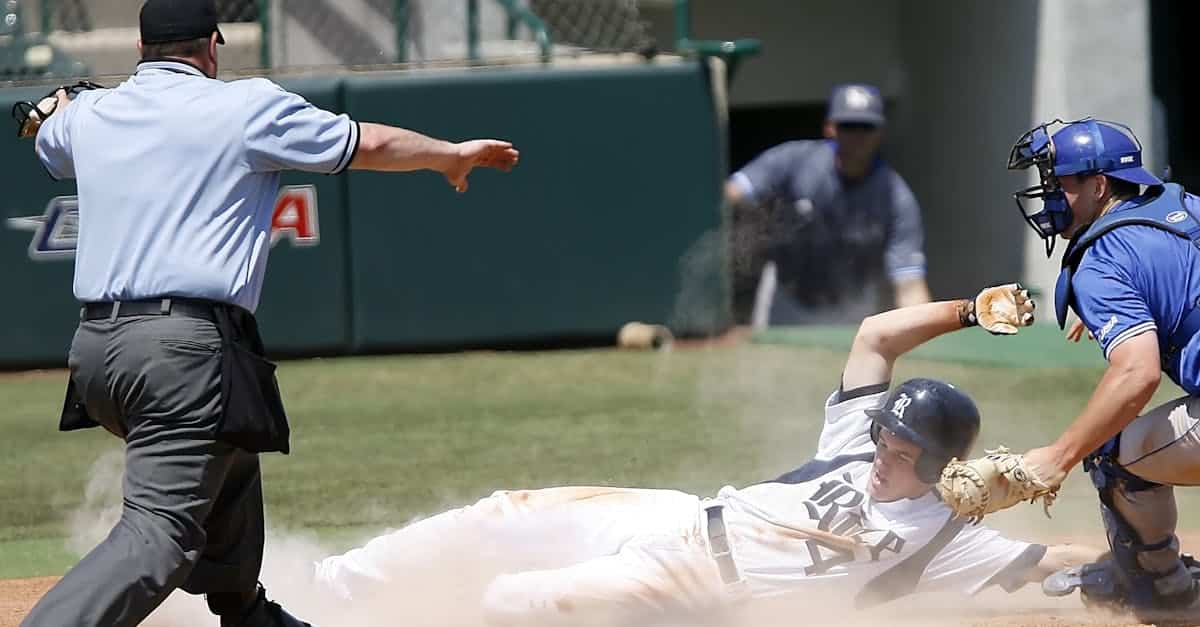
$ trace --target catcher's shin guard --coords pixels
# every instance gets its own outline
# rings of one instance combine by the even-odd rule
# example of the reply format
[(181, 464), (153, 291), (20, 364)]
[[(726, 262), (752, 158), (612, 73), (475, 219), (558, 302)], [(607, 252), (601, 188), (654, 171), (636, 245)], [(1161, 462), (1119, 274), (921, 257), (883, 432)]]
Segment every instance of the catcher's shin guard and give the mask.
[[(1043, 590), (1048, 594), (1060, 596), (1078, 588), (1086, 604), (1128, 606), (1136, 612), (1144, 610), (1167, 610), (1189, 606), (1196, 600), (1200, 589), (1193, 575), (1195, 562), (1189, 556), (1186, 562), (1179, 554), (1178, 540), (1173, 533), (1152, 543), (1144, 543), (1139, 533), (1120, 512), (1114, 504), (1114, 492), (1119, 491), (1127, 494), (1171, 489), (1165, 486), (1141, 479), (1119, 465), (1114, 458), (1119, 440), (1112, 440), (1083, 464), (1099, 493), (1102, 519), (1111, 551), (1110, 559), (1055, 573), (1043, 583)], [(1166, 568), (1147, 570), (1142, 559), (1156, 552), (1161, 554), (1153, 558), (1167, 562)]]

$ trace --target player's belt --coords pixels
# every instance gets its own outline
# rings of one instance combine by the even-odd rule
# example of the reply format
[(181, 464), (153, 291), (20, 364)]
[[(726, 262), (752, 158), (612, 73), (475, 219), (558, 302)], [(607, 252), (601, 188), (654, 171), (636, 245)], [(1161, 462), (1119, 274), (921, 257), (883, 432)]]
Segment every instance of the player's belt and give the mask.
[(722, 581), (727, 585), (737, 583), (741, 579), (729, 545), (723, 515), (723, 505), (712, 505), (705, 508), (707, 523), (706, 527), (709, 544), (710, 554), (716, 563), (718, 567)]
[(202, 319), (215, 322), (214, 308), (221, 305), (212, 301), (184, 298), (163, 298), (143, 300), (85, 303), (81, 309), (80, 318), (84, 321), (107, 320), (135, 316), (178, 316)]

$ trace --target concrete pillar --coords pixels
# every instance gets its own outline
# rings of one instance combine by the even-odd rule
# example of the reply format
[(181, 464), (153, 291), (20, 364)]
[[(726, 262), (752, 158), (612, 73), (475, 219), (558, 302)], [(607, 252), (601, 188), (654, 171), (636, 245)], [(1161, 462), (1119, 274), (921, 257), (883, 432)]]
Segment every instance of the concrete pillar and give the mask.
[(896, 109), (890, 124), (889, 154), (896, 169), (907, 179), (922, 206), (925, 225), (930, 287), (936, 299), (967, 297), (986, 286), (1021, 278), (1025, 228), (1009, 194), (1021, 181), (1004, 169), (1011, 141), (1030, 125), (1033, 98), (1032, 79), (1038, 50), (1036, 44), (1037, 0), (1016, 0), (1000, 3), (935, 0), (904, 5), (899, 24), (905, 72), (896, 96)]
[[(1142, 143), (1148, 169), (1157, 174), (1164, 165), (1154, 146), (1149, 35), (1149, 8), (1147, 0), (1056, 0), (1041, 2), (1039, 7), (1034, 107), (1034, 121), (1070, 120), (1088, 116), (1120, 122), (1129, 125)], [(1026, 227), (1025, 282), (1046, 291), (1041, 321), (1053, 320), (1053, 288), (1066, 242), (1059, 240), (1053, 259), (1046, 259), (1041, 239)], [(1027, 178), (1017, 183), (1035, 184), (1037, 175), (1031, 172)]]

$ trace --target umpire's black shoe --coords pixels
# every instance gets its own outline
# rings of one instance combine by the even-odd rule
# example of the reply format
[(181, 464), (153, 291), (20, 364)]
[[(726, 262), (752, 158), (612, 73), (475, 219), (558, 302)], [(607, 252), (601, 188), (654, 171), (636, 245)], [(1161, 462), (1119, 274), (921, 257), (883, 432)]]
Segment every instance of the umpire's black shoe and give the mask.
[(312, 627), (309, 623), (299, 620), (280, 607), (277, 603), (267, 600), (264, 588), (260, 585), (258, 589), (257, 597), (249, 609), (239, 617), (225, 615), (221, 616), (221, 627)]

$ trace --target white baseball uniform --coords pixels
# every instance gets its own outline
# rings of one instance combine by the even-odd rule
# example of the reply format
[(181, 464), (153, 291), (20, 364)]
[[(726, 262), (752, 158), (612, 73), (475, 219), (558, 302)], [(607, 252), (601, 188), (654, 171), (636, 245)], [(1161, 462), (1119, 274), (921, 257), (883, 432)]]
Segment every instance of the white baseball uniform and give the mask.
[[(1039, 561), (1046, 548), (1004, 538), (995, 530), (951, 520), (951, 512), (932, 491), (921, 498), (884, 503), (871, 499), (866, 489), (874, 451), (866, 410), (878, 407), (886, 397), (885, 386), (833, 394), (827, 402), (816, 458), (780, 479), (739, 489), (726, 486), (711, 500), (675, 491), (596, 487), (568, 487), (497, 493), (470, 506), (446, 512), (376, 538), (359, 548), (316, 564), (317, 584), (355, 603), (381, 594), (440, 599), (438, 605), (481, 614), (497, 625), (539, 622), (570, 624), (632, 617), (643, 611), (716, 612), (740, 600), (795, 592), (831, 594), (864, 607), (917, 591), (954, 588), (970, 594), (992, 584), (1015, 590), (1025, 571)], [(726, 538), (736, 571), (723, 574), (709, 538), (707, 507), (722, 506)]]

